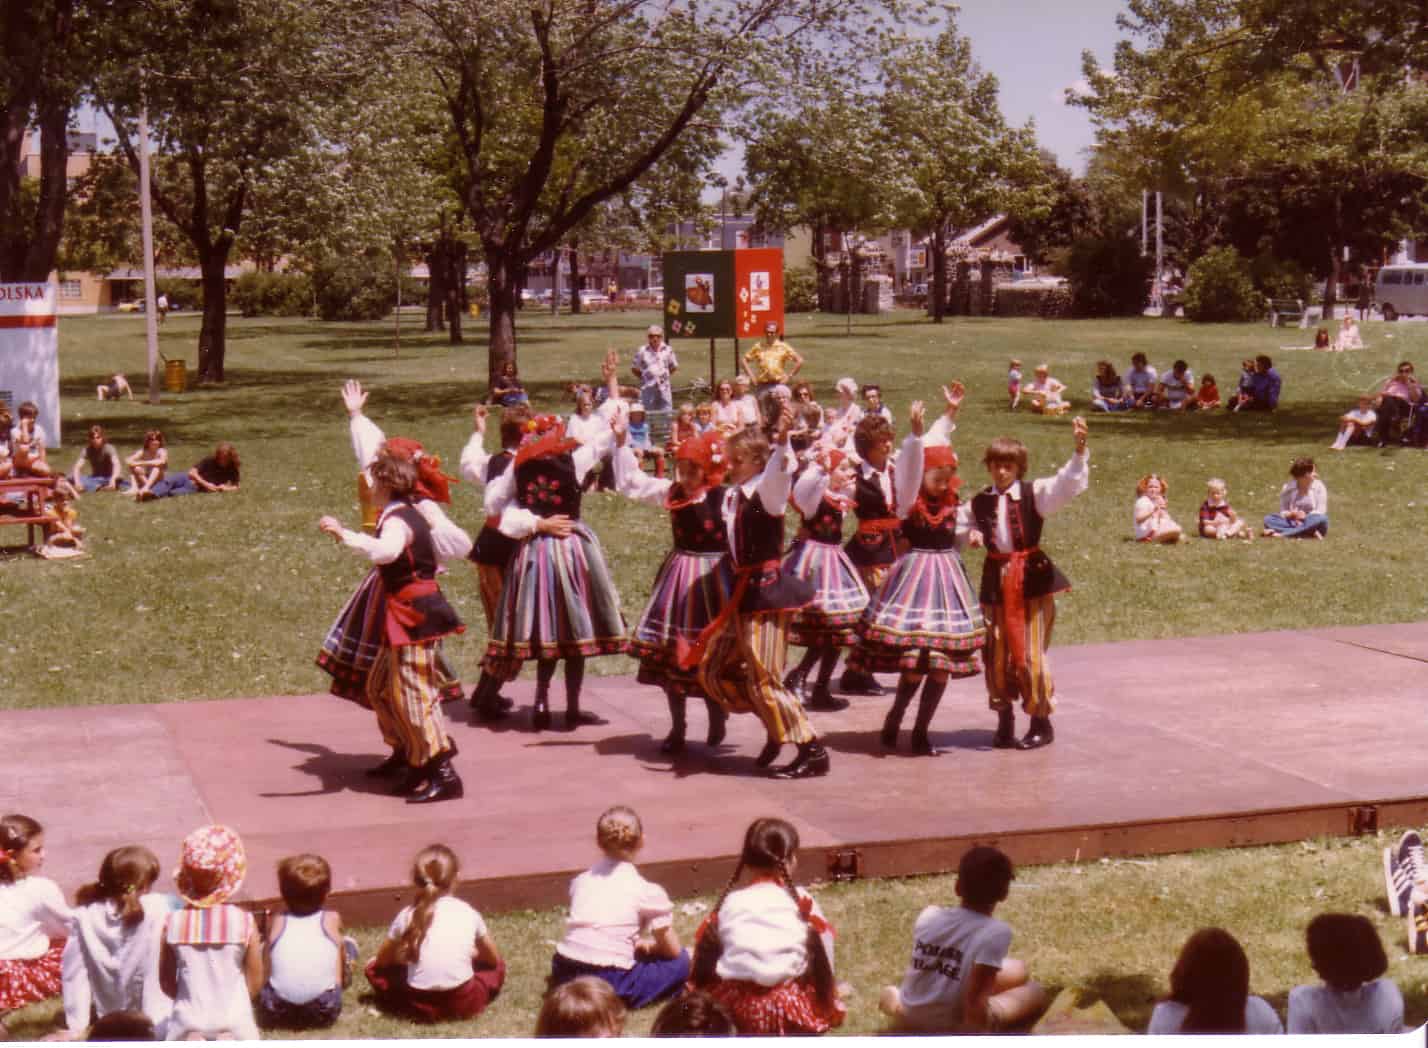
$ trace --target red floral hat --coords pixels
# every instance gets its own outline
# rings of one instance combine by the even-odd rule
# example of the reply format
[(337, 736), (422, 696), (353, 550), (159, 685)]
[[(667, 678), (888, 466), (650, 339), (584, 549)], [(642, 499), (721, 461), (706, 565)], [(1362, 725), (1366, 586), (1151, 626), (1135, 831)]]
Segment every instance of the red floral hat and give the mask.
[(564, 422), (557, 415), (535, 415), (525, 423), (525, 432), (514, 463), (518, 466), (537, 458), (557, 455), (571, 451), (580, 446), (580, 441), (566, 437)]
[(450, 484), (459, 483), (459, 479), (445, 474), (440, 469), (440, 458), (426, 453), (421, 443), (411, 438), (391, 437), (385, 441), (384, 447), (397, 458), (412, 462), (416, 466), (418, 474), (415, 493), (419, 499), (428, 499), (442, 503), (450, 503)]
[(676, 460), (689, 461), (700, 467), (704, 475), (706, 485), (717, 486), (722, 483), (728, 463), (728, 456), (724, 435), (717, 430), (711, 430), (698, 437), (682, 441), (678, 446), (675, 456)]
[(203, 908), (223, 904), (241, 887), (246, 873), (246, 858), (243, 843), (236, 832), (223, 825), (209, 825), (192, 832), (182, 844), (179, 868), (172, 874), (178, 895), (192, 906)]

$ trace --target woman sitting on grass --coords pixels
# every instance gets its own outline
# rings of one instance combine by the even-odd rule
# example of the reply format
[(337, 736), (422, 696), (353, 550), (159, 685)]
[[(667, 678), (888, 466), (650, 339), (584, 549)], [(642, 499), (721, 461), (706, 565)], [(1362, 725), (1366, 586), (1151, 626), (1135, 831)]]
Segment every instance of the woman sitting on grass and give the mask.
[(1154, 1007), (1147, 1034), (1241, 1034), (1262, 1035), (1283, 1033), (1283, 1027), (1273, 1008), (1260, 997), (1249, 995), (1249, 965), (1243, 949), (1231, 933), (1219, 928), (1201, 928), (1185, 942), (1170, 976), (1171, 994)]
[(1280, 494), (1280, 511), (1265, 517), (1263, 534), (1268, 537), (1305, 538), (1312, 537), (1320, 539), (1325, 537), (1328, 529), (1327, 506), (1327, 490), (1317, 475), (1313, 459), (1305, 457), (1293, 460), (1290, 471), (1291, 480), (1285, 483)]
[(1319, 985), (1302, 985), (1291, 989), (1288, 1000), (1288, 1032), (1292, 1034), (1395, 1034), (1403, 1032), (1404, 1002), (1398, 986), (1390, 979), (1383, 978), (1388, 966), (1383, 946), (1370, 919), (1360, 915), (1329, 913), (1316, 916), (1306, 928), (1306, 944), (1311, 964), (1323, 982)]

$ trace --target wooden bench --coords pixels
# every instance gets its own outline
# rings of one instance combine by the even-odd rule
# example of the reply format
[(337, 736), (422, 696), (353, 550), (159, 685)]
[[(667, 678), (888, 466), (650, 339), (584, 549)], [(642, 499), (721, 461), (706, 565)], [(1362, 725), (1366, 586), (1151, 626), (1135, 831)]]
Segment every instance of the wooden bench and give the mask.
[(1306, 317), (1304, 302), (1298, 299), (1279, 298), (1271, 300), (1270, 305), (1269, 319), (1271, 327), (1286, 326), (1285, 321), (1293, 321), (1299, 326), (1303, 327)]
[[(44, 514), (44, 503), (55, 485), (55, 477), (26, 476), (0, 480), (0, 525), (27, 525), (27, 539), (26, 548), (33, 549), (37, 546), (34, 532), (36, 527), (42, 527), (49, 520)], [(18, 495), (21, 501), (17, 504), (13, 499)]]

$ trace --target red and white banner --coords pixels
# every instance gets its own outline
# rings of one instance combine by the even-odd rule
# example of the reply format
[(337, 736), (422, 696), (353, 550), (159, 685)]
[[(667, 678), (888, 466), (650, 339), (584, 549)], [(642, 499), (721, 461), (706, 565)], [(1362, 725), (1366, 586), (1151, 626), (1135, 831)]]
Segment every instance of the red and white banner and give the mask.
[(59, 376), (55, 285), (47, 283), (0, 284), (0, 394), (18, 421), (18, 404), (32, 400), (39, 408), (39, 419), (50, 445), (57, 446), (60, 442)]

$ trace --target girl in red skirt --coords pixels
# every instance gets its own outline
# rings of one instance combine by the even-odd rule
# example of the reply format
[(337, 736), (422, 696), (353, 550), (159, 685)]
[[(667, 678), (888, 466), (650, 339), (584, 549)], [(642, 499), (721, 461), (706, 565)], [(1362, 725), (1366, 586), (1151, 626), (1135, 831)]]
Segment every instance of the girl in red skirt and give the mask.
[(368, 964), (366, 975), (384, 1009), (425, 1021), (475, 1018), (498, 994), (504, 982), (505, 964), (480, 912), (452, 895), (459, 872), (459, 863), (451, 849), (437, 843), (421, 850), (414, 860), (412, 874), (417, 890), (416, 901), (397, 914), (376, 957)]
[(45, 860), (44, 832), (40, 824), (26, 815), (10, 814), (0, 818), (0, 1020), (8, 1012), (61, 993), (61, 958), (72, 915), (60, 889), (52, 879), (36, 876)]
[[(833, 971), (833, 930), (810, 895), (794, 886), (792, 879), (799, 840), (795, 827), (780, 818), (760, 818), (749, 826), (738, 866), (711, 913), (697, 932), (690, 988), (704, 990), (731, 1013), (740, 1035), (769, 1036), (821, 1034), (842, 1023), (847, 1011), (838, 994)], [(745, 887), (732, 890), (747, 870), (749, 879)]]

